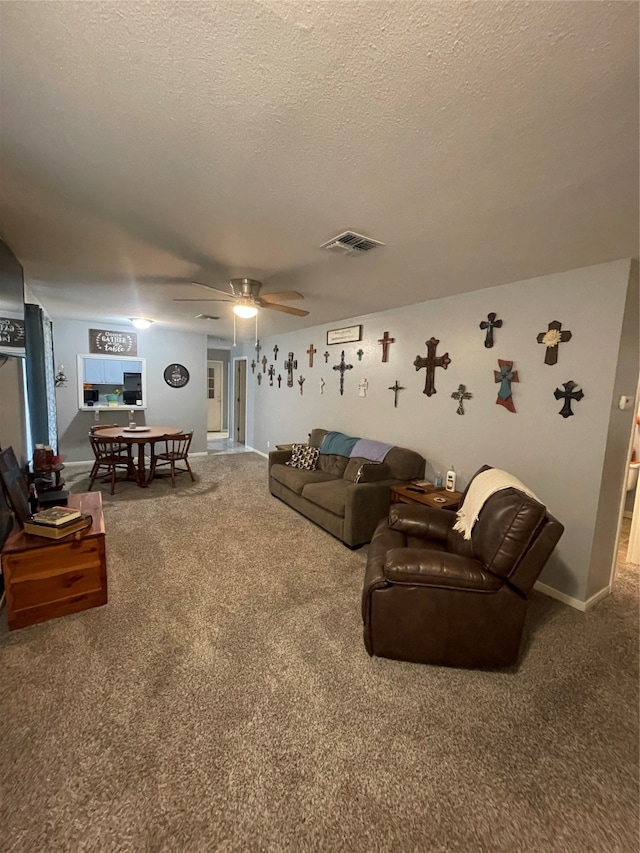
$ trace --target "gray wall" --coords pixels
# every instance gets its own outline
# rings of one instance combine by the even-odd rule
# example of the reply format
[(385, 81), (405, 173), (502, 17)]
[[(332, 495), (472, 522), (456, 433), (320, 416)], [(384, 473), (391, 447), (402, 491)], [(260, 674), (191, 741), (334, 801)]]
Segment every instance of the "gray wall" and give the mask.
[[(293, 388), (257, 384), (250, 372), (247, 444), (265, 453), (279, 442), (304, 441), (312, 427), (323, 427), (410, 447), (427, 457), (427, 476), (455, 465), (461, 488), (484, 462), (507, 470), (529, 485), (567, 528), (540, 580), (579, 602), (608, 582), (607, 550), (614, 539), (616, 525), (611, 514), (597, 527), (600, 490), (605, 476), (607, 497), (619, 511), (634, 411), (618, 412), (614, 394), (636, 395), (638, 367), (637, 280), (627, 308), (628, 318), (621, 344), (631, 262), (624, 260), (511, 284), (312, 328), (262, 341), (263, 351), (271, 361), (274, 342), (281, 348), (275, 366), (284, 378), (283, 361), (291, 349), (299, 362), (294, 377), (305, 376), (302, 396), (296, 381)], [(448, 352), (452, 361), (447, 370), (436, 369), (436, 394), (429, 398), (422, 393), (426, 373), (412, 367), (416, 355), (426, 355), (425, 341), (433, 336), (440, 339), (438, 354)], [(521, 382), (513, 385), (516, 414), (496, 405), (497, 387), (493, 374), (498, 358), (513, 360)], [(544, 365), (545, 348), (535, 340), (552, 319), (574, 334), (571, 341), (561, 345), (557, 365)], [(575, 417), (561, 419), (553, 391), (570, 379), (580, 384), (586, 397), (574, 406)], [(361, 323), (365, 329), (362, 343), (326, 346), (326, 330)], [(477, 326), (493, 310), (505, 325), (496, 331), (493, 349), (483, 347), (484, 333)], [(463, 382), (474, 397), (465, 404), (466, 415), (456, 415), (456, 401), (449, 396)], [(345, 373), (345, 394), (339, 396), (339, 374), (333, 370), (342, 348), (353, 369)], [(397, 340), (390, 348), (389, 363), (382, 363), (379, 340), (386, 329)], [(396, 379), (404, 387), (396, 409), (389, 388)], [(358, 397), (357, 384), (362, 377), (370, 382), (366, 398)], [(311, 369), (305, 352), (312, 340), (318, 351)], [(605, 568), (589, 583), (595, 557)], [(253, 355), (250, 343), (231, 353)], [(324, 394), (320, 395), (319, 378), (325, 378)], [(356, 352), (361, 346), (365, 354), (359, 363)], [(327, 350), (331, 353), (328, 365), (321, 355)]]
[(221, 349), (208, 347), (207, 352), (207, 360), (223, 361), (224, 383), (222, 405), (222, 429), (226, 431), (229, 427), (229, 404), (231, 383), (230, 368), (230, 351), (227, 349)]
[[(147, 409), (136, 417), (142, 423), (172, 426), (185, 430), (194, 429), (191, 452), (206, 452), (206, 363), (207, 357), (206, 336), (165, 329), (160, 325), (155, 325), (138, 333), (138, 356), (146, 359), (147, 387)], [(77, 384), (77, 355), (88, 354), (88, 330), (97, 324), (69, 320), (53, 320), (53, 329), (56, 364), (63, 363), (69, 381), (67, 388), (59, 387), (56, 392), (59, 440), (59, 449), (69, 461), (84, 461), (91, 457), (87, 436), (90, 426), (95, 423), (95, 413), (79, 411)], [(171, 388), (164, 382), (163, 373), (166, 366), (174, 362), (182, 364), (189, 370), (190, 382), (182, 388)], [(106, 411), (100, 412), (100, 422), (126, 424), (128, 420), (128, 410)], [(98, 325), (98, 327), (131, 332), (131, 327)]]

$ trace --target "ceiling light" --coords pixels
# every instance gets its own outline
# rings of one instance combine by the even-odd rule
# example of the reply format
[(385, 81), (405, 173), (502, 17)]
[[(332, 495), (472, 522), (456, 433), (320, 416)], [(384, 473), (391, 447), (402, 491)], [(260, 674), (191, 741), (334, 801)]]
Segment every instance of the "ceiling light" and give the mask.
[(248, 319), (254, 317), (258, 314), (258, 308), (252, 300), (243, 298), (239, 300), (233, 307), (233, 311), (235, 315), (243, 319)]
[(153, 321), (145, 318), (130, 318), (131, 321), (135, 328), (142, 330), (149, 328), (152, 325)]

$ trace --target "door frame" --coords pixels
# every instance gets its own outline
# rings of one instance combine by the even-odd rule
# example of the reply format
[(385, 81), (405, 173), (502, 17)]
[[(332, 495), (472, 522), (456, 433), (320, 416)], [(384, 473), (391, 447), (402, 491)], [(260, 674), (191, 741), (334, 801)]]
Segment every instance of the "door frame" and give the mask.
[[(232, 409), (233, 413), (233, 420), (229, 434), (230, 440), (237, 441), (246, 444), (246, 439), (248, 408), (247, 382), (248, 378), (248, 357), (242, 356), (232, 358), (233, 391), (233, 405)], [(244, 434), (241, 440), (236, 437), (236, 413), (238, 408), (244, 407)], [(244, 362), (244, 382), (242, 386), (238, 387), (237, 378), (237, 370), (239, 362)]]
[(220, 405), (220, 427), (219, 431), (224, 432), (224, 395), (225, 391), (224, 386), (224, 362), (220, 359), (207, 359), (207, 432), (209, 432), (209, 425), (208, 421), (209, 417), (209, 413), (208, 408), (210, 399), (208, 395), (209, 391), (208, 382), (208, 372), (211, 365), (216, 364), (220, 367), (219, 373), (220, 377), (221, 387), (219, 395)]

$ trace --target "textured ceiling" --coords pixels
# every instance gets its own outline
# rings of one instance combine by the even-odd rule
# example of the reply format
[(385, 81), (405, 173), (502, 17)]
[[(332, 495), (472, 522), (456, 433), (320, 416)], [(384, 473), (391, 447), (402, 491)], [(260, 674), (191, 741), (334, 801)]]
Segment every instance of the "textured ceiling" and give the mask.
[[(222, 303), (174, 303), (172, 296), (203, 296), (203, 291), (175, 280), (198, 280), (221, 286), (233, 275), (262, 279), (265, 290), (297, 289), (304, 294), (307, 319), (262, 311), (262, 336), (553, 272), (638, 254), (638, 4), (621, 2), (274, 2), (38, 3), (0, 2), (0, 231), (24, 265), (27, 283), (53, 316), (117, 322), (138, 312), (166, 323), (225, 337), (230, 333), (230, 308)], [(348, 228), (387, 243), (367, 256), (348, 258), (319, 251), (318, 245)], [(197, 312), (220, 314), (221, 321), (194, 321)]]

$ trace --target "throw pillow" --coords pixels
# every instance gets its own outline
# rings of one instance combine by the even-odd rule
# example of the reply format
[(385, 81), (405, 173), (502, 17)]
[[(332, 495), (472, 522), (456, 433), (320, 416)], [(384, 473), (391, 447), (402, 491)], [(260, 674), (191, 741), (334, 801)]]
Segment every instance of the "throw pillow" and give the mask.
[(385, 463), (367, 462), (361, 465), (353, 483), (366, 483), (382, 481), (389, 478), (390, 473), (388, 468)]
[(290, 460), (285, 463), (287, 466), (311, 471), (316, 469), (319, 456), (319, 448), (310, 446), (307, 444), (292, 444), (292, 455)]

